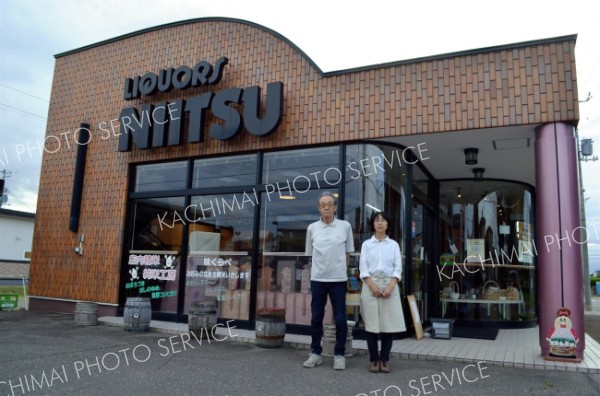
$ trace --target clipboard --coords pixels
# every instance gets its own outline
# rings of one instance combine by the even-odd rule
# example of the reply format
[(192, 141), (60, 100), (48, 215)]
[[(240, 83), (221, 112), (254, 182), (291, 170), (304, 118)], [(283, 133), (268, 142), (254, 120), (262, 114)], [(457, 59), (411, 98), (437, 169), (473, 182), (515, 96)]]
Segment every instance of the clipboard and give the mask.
[(421, 319), (414, 295), (408, 295), (407, 298), (415, 330), (415, 335), (417, 340), (423, 339), (424, 335)]

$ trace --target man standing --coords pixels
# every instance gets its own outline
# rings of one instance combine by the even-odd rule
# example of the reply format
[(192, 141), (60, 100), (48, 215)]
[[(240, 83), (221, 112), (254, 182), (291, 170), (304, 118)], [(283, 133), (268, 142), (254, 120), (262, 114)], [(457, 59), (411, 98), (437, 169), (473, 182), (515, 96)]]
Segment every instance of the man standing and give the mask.
[(322, 364), (322, 349), (321, 342), (323, 334), (323, 318), (328, 295), (331, 300), (336, 328), (336, 341), (334, 349), (334, 360), (333, 369), (340, 370), (345, 370), (345, 344), (347, 336), (346, 305), (345, 301), (347, 288), (347, 265), (349, 261), (349, 253), (354, 251), (354, 244), (351, 226), (347, 221), (336, 219), (334, 215), (337, 207), (337, 198), (330, 192), (326, 191), (321, 194), (318, 200), (318, 206), (321, 216), (320, 220), (309, 225), (307, 230), (306, 245), (306, 255), (312, 256), (311, 279), (311, 292), (312, 296), (311, 307), (311, 354), (302, 366), (310, 368)]

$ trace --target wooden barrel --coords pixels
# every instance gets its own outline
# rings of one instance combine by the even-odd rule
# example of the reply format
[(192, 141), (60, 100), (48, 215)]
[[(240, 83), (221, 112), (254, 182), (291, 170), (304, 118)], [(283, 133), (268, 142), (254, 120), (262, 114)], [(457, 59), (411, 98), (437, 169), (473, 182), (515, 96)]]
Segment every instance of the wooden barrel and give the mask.
[(75, 325), (88, 326), (94, 326), (98, 324), (98, 307), (96, 303), (88, 302), (77, 302), (74, 314), (74, 321)]
[(127, 298), (124, 310), (124, 330), (132, 332), (139, 332), (148, 331), (150, 326), (151, 316), (152, 311), (151, 306), (150, 299), (145, 297), (131, 297)]
[[(335, 335), (335, 325), (324, 325), (324, 335), (322, 338), (322, 356), (333, 356), (334, 354), (335, 344), (336, 340)], [(353, 356), (352, 338), (352, 327), (349, 326), (345, 346), (345, 356), (349, 357)]]
[(198, 338), (210, 338), (214, 327), (217, 323), (217, 319), (216, 308), (217, 310), (216, 302), (206, 301), (191, 301), (190, 308), (188, 314), (188, 330)]
[(282, 348), (284, 344), (284, 339), (286, 330), (285, 315), (285, 309), (279, 310), (270, 310), (267, 312), (262, 312), (260, 310), (257, 314), (256, 327), (255, 334), (256, 332), (256, 342), (257, 346), (265, 348)]

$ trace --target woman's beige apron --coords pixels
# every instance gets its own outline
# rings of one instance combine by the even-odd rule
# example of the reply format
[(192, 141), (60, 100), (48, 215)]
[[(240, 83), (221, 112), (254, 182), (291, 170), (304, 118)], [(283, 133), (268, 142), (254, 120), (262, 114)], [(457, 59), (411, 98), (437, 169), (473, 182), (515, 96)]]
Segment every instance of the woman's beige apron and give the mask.
[[(382, 297), (374, 297), (369, 287), (363, 282), (361, 294), (361, 315), (365, 324), (365, 331), (373, 333), (394, 333), (406, 331), (398, 285), (395, 286), (390, 297), (386, 298)], [(386, 288), (392, 278), (389, 277), (371, 277), (371, 279), (379, 288), (382, 292)]]

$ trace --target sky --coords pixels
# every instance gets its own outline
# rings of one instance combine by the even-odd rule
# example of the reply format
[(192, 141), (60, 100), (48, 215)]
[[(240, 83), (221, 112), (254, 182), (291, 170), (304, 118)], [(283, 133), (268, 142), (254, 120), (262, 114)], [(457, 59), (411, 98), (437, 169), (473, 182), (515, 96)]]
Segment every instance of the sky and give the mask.
[[(0, 179), (5, 174), (8, 202), (3, 204), (3, 208), (35, 213), (42, 156), (35, 146), (44, 139), (54, 67), (54, 55), (142, 29), (176, 21), (205, 17), (232, 17), (260, 24), (281, 34), (296, 44), (325, 72), (381, 63), (574, 34), (578, 35), (575, 51), (580, 105), (579, 137), (597, 140), (594, 151), (600, 156), (600, 38), (600, 3), (576, 0), (567, 1), (507, 0), (501, 2), (467, 1), (414, 1), (394, 0), (361, 2), (353, 0), (306, 1), (236, 0), (217, 1), (191, 0), (78, 0), (0, 0)], [(588, 230), (597, 223), (600, 234), (600, 185), (594, 177), (600, 173), (600, 160), (581, 163)], [(600, 238), (590, 231), (590, 270), (600, 270)]]

